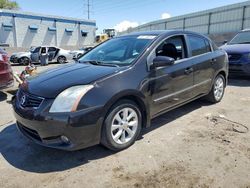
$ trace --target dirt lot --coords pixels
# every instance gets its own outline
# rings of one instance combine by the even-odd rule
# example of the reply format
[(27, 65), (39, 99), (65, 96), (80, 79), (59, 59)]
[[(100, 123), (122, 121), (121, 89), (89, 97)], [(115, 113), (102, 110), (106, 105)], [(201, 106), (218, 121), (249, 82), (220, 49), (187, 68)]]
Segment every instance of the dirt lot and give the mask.
[[(142, 137), (133, 146), (126, 150), (115, 154), (101, 146), (97, 146), (74, 152), (68, 152), (45, 148), (31, 143), (17, 131), (9, 102), (13, 91), (0, 92), (0, 187), (123, 187), (233, 187), (239, 187), (246, 188), (250, 186), (250, 79), (231, 79), (223, 101), (215, 106), (199, 100), (168, 113), (152, 121), (152, 127), (144, 131)], [(16, 66), (13, 70), (19, 70), (24, 67)]]

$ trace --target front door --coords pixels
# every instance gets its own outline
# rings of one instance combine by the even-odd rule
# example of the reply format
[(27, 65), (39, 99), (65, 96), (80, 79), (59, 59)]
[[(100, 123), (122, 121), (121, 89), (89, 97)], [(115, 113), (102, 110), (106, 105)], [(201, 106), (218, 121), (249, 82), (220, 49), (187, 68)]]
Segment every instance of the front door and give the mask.
[(36, 47), (31, 53), (31, 61), (34, 62), (39, 62), (40, 53), (41, 47)]
[(181, 35), (177, 35), (179, 36), (174, 36), (166, 39), (156, 48), (155, 52), (155, 56), (166, 56), (171, 57), (175, 59), (175, 63), (167, 67), (161, 67), (150, 71), (150, 82), (152, 102), (151, 107), (151, 116), (155, 117), (154, 116), (170, 108), (178, 105), (192, 98), (192, 88), (194, 84), (193, 65), (191, 60), (187, 58), (187, 48), (186, 44), (185, 37)]

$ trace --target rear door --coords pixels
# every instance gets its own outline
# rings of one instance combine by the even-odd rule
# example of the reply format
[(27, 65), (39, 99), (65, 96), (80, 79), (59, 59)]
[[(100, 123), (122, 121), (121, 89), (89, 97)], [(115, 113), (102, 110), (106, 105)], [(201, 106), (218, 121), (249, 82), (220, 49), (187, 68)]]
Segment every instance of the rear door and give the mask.
[(217, 60), (212, 51), (211, 44), (210, 46), (210, 41), (204, 37), (196, 35), (187, 35), (189, 48), (190, 49), (189, 54), (189, 55), (193, 62), (194, 74), (194, 86), (193, 90), (194, 96), (196, 96), (207, 93), (210, 89), (211, 84), (212, 84), (214, 72), (213, 65)]
[(48, 55), (49, 61), (52, 61), (55, 57), (57, 49), (54, 47), (48, 47)]
[[(155, 56), (166, 56), (174, 58), (176, 60), (174, 64), (170, 66), (158, 68), (154, 70), (151, 70), (150, 75), (150, 79), (152, 103), (152, 108), (151, 112), (152, 112), (151, 116), (154, 116), (170, 108), (180, 104), (192, 98), (193, 76), (193, 65), (191, 60), (187, 58), (187, 48), (186, 41), (184, 35), (178, 35), (170, 37), (165, 40), (156, 48), (155, 52)], [(151, 60), (155, 57), (150, 57)]]

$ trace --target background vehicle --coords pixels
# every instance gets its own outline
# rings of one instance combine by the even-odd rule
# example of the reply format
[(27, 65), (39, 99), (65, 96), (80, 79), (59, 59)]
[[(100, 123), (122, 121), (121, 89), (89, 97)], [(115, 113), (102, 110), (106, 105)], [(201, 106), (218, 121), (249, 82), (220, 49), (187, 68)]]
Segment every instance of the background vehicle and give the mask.
[(150, 120), (172, 109), (204, 96), (213, 103), (220, 102), (223, 97), (227, 81), (228, 69), (228, 58), (226, 52), (217, 48), (210, 39), (200, 34), (184, 31), (155, 31), (151, 32), (136, 33), (118, 37), (109, 40), (96, 47), (86, 54), (76, 63), (61, 67), (45, 72), (39, 76), (28, 78), (26, 85), (20, 87), (13, 104), (19, 130), (26, 136), (35, 142), (42, 145), (67, 150), (75, 150), (101, 143), (112, 150), (119, 151), (132, 145), (139, 136), (142, 128), (150, 126)]
[(69, 50), (64, 50), (64, 49), (52, 46), (41, 46), (37, 47), (32, 47), (29, 52), (21, 52), (12, 54), (11, 58), (10, 56), (10, 61), (13, 63), (17, 63), (25, 65), (27, 65), (31, 62), (39, 62), (39, 60), (41, 53), (42, 49), (46, 48), (46, 50), (48, 53), (48, 58), (49, 62), (57, 62), (62, 64), (68, 62), (68, 61), (73, 59), (73, 57), (74, 53), (73, 53)]
[(250, 76), (250, 29), (248, 29), (240, 32), (228, 43), (221, 47), (224, 50), (228, 53), (229, 61), (229, 75), (249, 76)]
[(73, 59), (78, 59), (79, 58), (84, 54), (92, 49), (94, 47), (85, 47), (81, 48), (78, 50), (71, 51), (71, 52), (73, 55)]
[(10, 58), (10, 62), (16, 64), (28, 65), (31, 61), (31, 55), (32, 51), (28, 51), (30, 52), (23, 52), (13, 53)]
[(1, 89), (13, 86), (14, 84), (13, 74), (10, 63), (8, 62), (9, 58), (7, 53), (1, 48), (0, 49), (0, 89)]
[(115, 29), (104, 29), (102, 34), (96, 36), (96, 41), (97, 43), (101, 43), (109, 39), (114, 37), (115, 35)]

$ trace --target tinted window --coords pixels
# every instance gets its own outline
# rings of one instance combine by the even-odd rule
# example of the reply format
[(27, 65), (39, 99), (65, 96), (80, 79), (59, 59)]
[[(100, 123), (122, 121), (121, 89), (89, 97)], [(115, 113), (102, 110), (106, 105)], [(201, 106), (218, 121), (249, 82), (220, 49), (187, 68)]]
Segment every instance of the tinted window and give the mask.
[(56, 51), (56, 48), (54, 47), (49, 47), (48, 50), (48, 52)]
[(192, 54), (192, 56), (195, 56), (203, 54), (211, 51), (211, 50), (210, 46), (208, 49), (208, 45), (205, 40), (206, 39), (204, 39), (200, 37), (192, 36), (187, 37), (189, 38), (189, 42)]
[(212, 47), (214, 51), (219, 49), (215, 43), (213, 42), (211, 42), (212, 46)]
[(32, 52), (33, 53), (38, 53), (40, 51), (40, 47), (35, 48)]
[(205, 40), (207, 51), (207, 52), (211, 52), (212, 51), (211, 48), (210, 42), (207, 40)]
[(184, 44), (185, 44), (183, 36), (175, 36), (167, 39), (158, 46), (156, 50), (156, 56), (165, 56), (173, 58), (176, 60), (178, 60), (182, 59), (186, 57), (186, 48)]
[(240, 32), (242, 33), (238, 33), (232, 40), (229, 44), (246, 44), (250, 43), (250, 32)]

